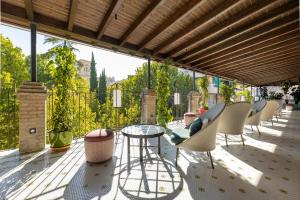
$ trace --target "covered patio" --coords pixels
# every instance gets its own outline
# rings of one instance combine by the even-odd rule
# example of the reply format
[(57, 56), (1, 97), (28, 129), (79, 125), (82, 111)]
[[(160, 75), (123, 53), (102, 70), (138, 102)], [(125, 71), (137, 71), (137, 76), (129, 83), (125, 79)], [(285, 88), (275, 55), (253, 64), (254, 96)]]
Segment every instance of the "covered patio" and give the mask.
[[(37, 101), (44, 113), (23, 112), (20, 118), (25, 119), (35, 116), (36, 127), (32, 128), (27, 124), (20, 128), (20, 134), (27, 135), (20, 139), (20, 144), (27, 143), (26, 149), (38, 143), (43, 149), (36, 152), (23, 154), (17, 149), (0, 151), (0, 197), (6, 199), (295, 199), (299, 196), (300, 174), (299, 170), (300, 136), (300, 110), (290, 111), (283, 109), (272, 122), (262, 122), (259, 126), (261, 135), (257, 134), (250, 125), (245, 125), (243, 133), (246, 146), (241, 145), (240, 137), (228, 136), (229, 147), (223, 135), (217, 134), (216, 149), (211, 152), (213, 158), (214, 170), (210, 164), (210, 160), (206, 153), (184, 150), (180, 151), (177, 166), (175, 165), (176, 147), (169, 141), (172, 131), (168, 129), (161, 139), (161, 155), (157, 154), (157, 142), (155, 138), (146, 140), (148, 145), (142, 155), (145, 159), (140, 161), (139, 141), (133, 138), (129, 147), (126, 138), (117, 130), (112, 159), (101, 164), (86, 163), (83, 137), (73, 141), (70, 149), (64, 152), (52, 153), (49, 145), (45, 145), (46, 132), (35, 141), (30, 140), (28, 134), (40, 134), (39, 129), (46, 130), (46, 108), (47, 89), (37, 83), (36, 48), (36, 34), (39, 32), (109, 50), (147, 59), (147, 88), (143, 94), (153, 96), (150, 80), (151, 61), (168, 62), (179, 68), (191, 70), (193, 74), (193, 92), (195, 92), (195, 73), (197, 72), (231, 81), (251, 87), (252, 97), (252, 87), (277, 86), (286, 81), (292, 84), (300, 83), (300, 63), (299, 1), (293, 0), (169, 0), (140, 1), (130, 0), (102, 0), (97, 1), (75, 0), (49, 1), (31, 0), (2, 0), (1, 5), (1, 21), (6, 24), (31, 30), (31, 82), (21, 86), (20, 91), (28, 94), (22, 98), (28, 101)], [(143, 102), (142, 123), (155, 123), (155, 111), (147, 111), (157, 104), (151, 99)], [(168, 128), (175, 126), (184, 128), (183, 120), (176, 120), (168, 124)], [(129, 148), (131, 152), (130, 158), (125, 152)], [(215, 98), (217, 104), (219, 92), (219, 87)], [(190, 104), (198, 105), (198, 101)]]
[[(246, 127), (244, 136), (246, 146), (242, 148), (239, 137), (230, 137), (231, 146), (226, 147), (223, 135), (218, 135), (217, 142), (217, 147), (212, 153), (215, 161), (215, 170), (211, 169), (208, 157), (205, 153), (197, 153), (190, 151), (181, 151), (177, 168), (174, 164), (175, 156), (175, 147), (168, 142), (167, 138), (162, 138), (162, 155), (158, 157), (156, 148), (148, 148), (144, 155), (148, 154), (147, 158), (140, 164), (137, 140), (133, 140), (136, 146), (131, 148), (130, 166), (127, 165), (126, 143), (121, 135), (116, 143), (113, 159), (101, 165), (95, 164), (86, 164), (82, 138), (74, 141), (70, 150), (64, 153), (53, 154), (49, 148), (37, 153), (20, 155), (17, 150), (6, 151), (0, 153), (1, 163), (1, 187), (0, 195), (10, 199), (90, 199), (94, 198), (105, 199), (297, 199), (300, 179), (299, 168), (299, 150), (300, 143), (299, 128), (300, 112), (283, 112), (281, 117), (275, 122), (273, 128), (269, 122), (261, 126), (262, 136), (252, 133), (250, 128)], [(157, 140), (148, 140), (150, 144), (156, 145)]]

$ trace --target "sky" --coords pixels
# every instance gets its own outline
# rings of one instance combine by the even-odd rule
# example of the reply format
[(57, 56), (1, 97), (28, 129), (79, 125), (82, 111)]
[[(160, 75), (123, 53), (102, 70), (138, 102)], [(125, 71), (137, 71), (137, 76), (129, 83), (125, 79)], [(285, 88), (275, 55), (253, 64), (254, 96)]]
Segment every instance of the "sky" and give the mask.
[[(117, 53), (102, 49), (76, 43), (75, 47), (80, 51), (75, 53), (78, 61), (80, 59), (91, 60), (92, 51), (94, 55), (96, 63), (96, 66), (98, 77), (101, 72), (104, 67), (105, 69), (106, 75), (111, 77), (114, 76), (116, 80), (126, 79), (128, 75), (132, 75), (135, 74), (135, 70), (143, 64), (146, 60), (118, 53)], [(14, 46), (21, 48), (26, 56), (30, 54), (30, 31), (13, 27), (7, 25), (1, 24), (1, 34), (5, 37), (7, 37), (13, 42)], [(52, 47), (50, 44), (43, 44), (45, 37), (43, 34), (39, 33), (37, 35), (37, 53), (39, 54), (47, 52), (48, 49)]]

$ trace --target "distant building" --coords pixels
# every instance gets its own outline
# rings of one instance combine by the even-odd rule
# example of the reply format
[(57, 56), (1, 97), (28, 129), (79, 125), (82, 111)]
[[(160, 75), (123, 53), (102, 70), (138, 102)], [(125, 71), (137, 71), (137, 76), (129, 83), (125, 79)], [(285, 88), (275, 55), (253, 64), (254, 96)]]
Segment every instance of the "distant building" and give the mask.
[(91, 65), (91, 61), (86, 60), (82, 59), (81, 59), (79, 60), (78, 61), (77, 66), (78, 74), (82, 77), (88, 80), (90, 80)]

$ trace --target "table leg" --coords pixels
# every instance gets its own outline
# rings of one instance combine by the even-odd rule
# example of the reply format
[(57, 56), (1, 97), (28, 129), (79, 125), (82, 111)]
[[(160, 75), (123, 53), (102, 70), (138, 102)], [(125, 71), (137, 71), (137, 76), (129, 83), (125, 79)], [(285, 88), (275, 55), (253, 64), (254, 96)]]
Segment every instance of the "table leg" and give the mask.
[(130, 160), (130, 137), (127, 136), (127, 143), (128, 157), (129, 162)]
[(147, 148), (147, 138), (143, 139), (145, 140), (144, 143), (145, 148)]
[(142, 146), (143, 140), (144, 139), (140, 138), (140, 161), (143, 161), (143, 150)]
[(160, 139), (160, 135), (158, 138), (158, 154), (162, 153), (161, 152)]

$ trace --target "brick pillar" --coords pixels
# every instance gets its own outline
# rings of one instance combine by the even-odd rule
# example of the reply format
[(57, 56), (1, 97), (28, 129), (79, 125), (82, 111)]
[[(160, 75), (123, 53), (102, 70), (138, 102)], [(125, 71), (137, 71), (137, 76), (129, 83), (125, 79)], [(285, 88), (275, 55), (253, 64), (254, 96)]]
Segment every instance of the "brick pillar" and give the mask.
[(141, 95), (142, 99), (142, 108), (141, 119), (141, 123), (146, 124), (156, 124), (156, 94), (154, 90), (152, 89), (145, 89), (142, 93)]
[(193, 91), (189, 92), (189, 93), (187, 97), (188, 97), (188, 112), (191, 112), (196, 113), (199, 106), (199, 104), (198, 104), (200, 96), (198, 92), (196, 91)]
[(27, 153), (41, 150), (45, 148), (46, 136), (46, 107), (47, 91), (45, 87), (42, 83), (34, 82), (26, 82), (22, 85), (21, 85), (17, 93), (17, 97), (19, 101), (19, 152), (23, 153)]

